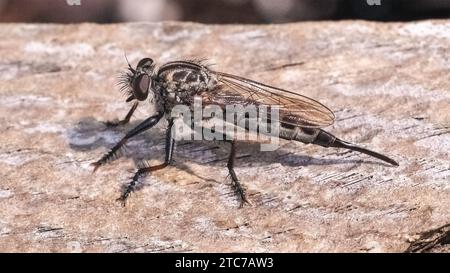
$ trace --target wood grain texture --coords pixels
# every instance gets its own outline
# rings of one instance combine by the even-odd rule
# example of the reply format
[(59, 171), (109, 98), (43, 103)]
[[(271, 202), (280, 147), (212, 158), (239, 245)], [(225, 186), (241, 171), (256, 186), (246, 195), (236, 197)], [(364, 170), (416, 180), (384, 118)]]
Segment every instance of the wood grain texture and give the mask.
[[(0, 251), (85, 252), (208, 252), (242, 251), (259, 252), (399, 252), (407, 250), (448, 251), (448, 232), (442, 228), (450, 223), (450, 21), (438, 21), (384, 24), (357, 21), (257, 26), (213, 26), (185, 23), (146, 23), (103, 25), (40, 25), (0, 24), (0, 79)], [(260, 152), (257, 144), (239, 144), (235, 171), (248, 190), (248, 199), (254, 204), (240, 209), (227, 179), (226, 160), (229, 147), (208, 142), (178, 143), (174, 165), (145, 178), (143, 187), (132, 195), (125, 209), (114, 201), (119, 195), (121, 185), (129, 180), (137, 163), (144, 159), (156, 164), (164, 158), (164, 124), (133, 139), (121, 158), (91, 174), (89, 163), (97, 159), (130, 129), (152, 112), (148, 105), (140, 106), (130, 125), (112, 129), (106, 128), (101, 121), (124, 117), (129, 107), (115, 85), (118, 73), (126, 67), (124, 51), (134, 65), (141, 57), (151, 57), (160, 64), (175, 59), (206, 56), (215, 69), (243, 76), (298, 92), (321, 101), (335, 111), (337, 120), (328, 130), (337, 136), (387, 154), (398, 160), (400, 166), (395, 168), (355, 152), (287, 142), (274, 152)], [(420, 239), (437, 246), (421, 248)]]

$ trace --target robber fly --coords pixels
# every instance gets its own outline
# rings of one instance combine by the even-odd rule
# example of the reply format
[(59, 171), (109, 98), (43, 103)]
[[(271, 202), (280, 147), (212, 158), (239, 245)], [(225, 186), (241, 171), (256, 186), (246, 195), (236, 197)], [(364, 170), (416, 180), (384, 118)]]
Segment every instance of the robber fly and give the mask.
[[(271, 86), (238, 76), (213, 70), (201, 61), (175, 61), (156, 67), (151, 58), (140, 59), (135, 69), (128, 62), (128, 69), (121, 79), (122, 88), (128, 95), (127, 102), (135, 101), (124, 120), (116, 123), (107, 123), (114, 126), (127, 123), (140, 102), (146, 100), (151, 92), (156, 111), (154, 115), (147, 118), (123, 137), (114, 147), (99, 160), (92, 164), (95, 172), (99, 167), (116, 158), (118, 152), (127, 142), (131, 138), (153, 127), (164, 117), (168, 121), (165, 144), (165, 160), (161, 165), (147, 166), (138, 169), (129, 184), (127, 184), (118, 200), (124, 204), (130, 193), (134, 191), (140, 177), (147, 173), (162, 169), (171, 164), (175, 143), (172, 131), (174, 123), (174, 119), (170, 114), (174, 106), (180, 104), (192, 106), (195, 97), (200, 97), (204, 105), (217, 105), (223, 108), (229, 103), (249, 105), (275, 105), (279, 108), (280, 138), (288, 140), (293, 140), (308, 144), (315, 144), (325, 147), (331, 147), (344, 148), (360, 152), (374, 157), (398, 167), (398, 162), (384, 155), (342, 140), (321, 128), (334, 124), (335, 116), (331, 110), (317, 101), (290, 91)], [(244, 189), (240, 183), (234, 170), (234, 164), (236, 152), (236, 139), (231, 140), (223, 139), (231, 144), (231, 149), (228, 159), (227, 166), (233, 187), (240, 201), (240, 206), (247, 202)]]

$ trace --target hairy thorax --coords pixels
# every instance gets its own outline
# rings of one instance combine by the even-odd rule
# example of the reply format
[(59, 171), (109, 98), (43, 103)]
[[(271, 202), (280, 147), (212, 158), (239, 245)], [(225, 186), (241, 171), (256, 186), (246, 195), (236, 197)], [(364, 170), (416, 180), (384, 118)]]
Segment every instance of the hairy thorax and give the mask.
[(217, 84), (217, 80), (215, 76), (211, 75), (205, 67), (201, 65), (193, 65), (190, 67), (182, 66), (176, 63), (169, 63), (159, 69), (157, 76), (161, 97), (164, 101), (167, 108), (171, 109), (174, 105), (179, 104), (192, 105), (195, 96), (212, 89)]

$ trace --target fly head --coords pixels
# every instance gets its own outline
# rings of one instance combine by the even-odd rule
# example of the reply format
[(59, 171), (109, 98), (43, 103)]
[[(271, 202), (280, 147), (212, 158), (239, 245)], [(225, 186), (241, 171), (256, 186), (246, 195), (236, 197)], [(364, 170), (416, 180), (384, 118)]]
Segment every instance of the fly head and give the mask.
[(140, 101), (144, 101), (148, 96), (149, 90), (151, 85), (153, 72), (155, 66), (151, 58), (142, 58), (138, 63), (134, 70), (128, 62), (128, 70), (121, 78), (119, 83), (122, 85), (122, 90), (126, 90), (129, 96), (126, 101), (130, 101), (136, 99)]

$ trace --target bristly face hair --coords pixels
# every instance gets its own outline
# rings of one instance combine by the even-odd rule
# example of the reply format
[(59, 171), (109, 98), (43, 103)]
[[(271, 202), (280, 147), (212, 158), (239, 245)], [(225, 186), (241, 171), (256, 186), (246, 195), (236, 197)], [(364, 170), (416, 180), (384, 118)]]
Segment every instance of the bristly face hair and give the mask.
[(135, 76), (136, 72), (136, 70), (132, 68), (127, 58), (126, 53), (125, 56), (128, 66), (126, 71), (119, 74), (118, 79), (117, 85), (119, 85), (119, 90), (128, 97), (126, 101), (131, 101), (134, 97), (133, 98), (132, 82)]

